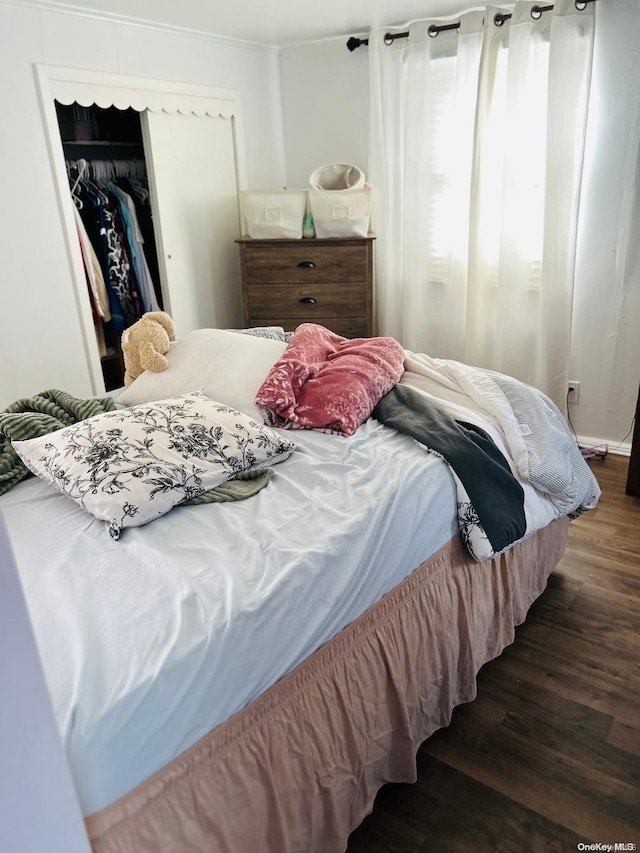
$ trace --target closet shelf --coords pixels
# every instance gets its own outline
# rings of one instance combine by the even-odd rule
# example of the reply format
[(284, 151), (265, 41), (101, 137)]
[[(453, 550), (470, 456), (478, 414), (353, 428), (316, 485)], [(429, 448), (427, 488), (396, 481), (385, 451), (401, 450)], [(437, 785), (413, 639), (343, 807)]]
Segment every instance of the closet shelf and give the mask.
[(103, 140), (63, 140), (63, 146), (98, 146), (124, 148), (142, 148), (142, 142), (122, 142)]

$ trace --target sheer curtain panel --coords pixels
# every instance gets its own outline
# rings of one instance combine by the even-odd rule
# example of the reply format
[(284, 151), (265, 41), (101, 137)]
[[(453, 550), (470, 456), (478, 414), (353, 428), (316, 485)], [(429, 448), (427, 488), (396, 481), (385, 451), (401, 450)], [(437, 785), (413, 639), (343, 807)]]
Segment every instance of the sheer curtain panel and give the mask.
[(568, 375), (576, 235), (593, 46), (594, 3), (579, 11), (572, 0), (559, 0), (552, 11), (536, 13), (536, 3), (522, 0), (510, 10), (491, 6), (459, 16), (460, 28), (429, 35), (431, 20), (410, 25), (409, 38), (384, 45), (384, 30), (370, 32), (371, 124), (369, 174), (375, 189), (373, 221), (377, 236), (376, 307), (378, 333), (394, 336), (409, 349), (509, 373), (542, 389), (564, 408)]

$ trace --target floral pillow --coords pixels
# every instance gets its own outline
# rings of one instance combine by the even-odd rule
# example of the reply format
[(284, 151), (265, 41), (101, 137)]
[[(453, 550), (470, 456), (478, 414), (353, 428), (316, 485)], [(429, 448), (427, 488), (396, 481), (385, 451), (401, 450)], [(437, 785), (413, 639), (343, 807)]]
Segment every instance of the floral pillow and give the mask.
[(101, 414), (41, 437), (12, 443), (15, 450), (33, 473), (54, 485), (94, 516), (107, 522), (111, 536), (119, 540), (123, 528), (142, 525), (168, 512), (175, 506), (217, 486), (241, 472), (272, 465), (287, 458), (296, 446), (272, 429), (235, 410), (211, 400), (199, 390), (165, 400)]

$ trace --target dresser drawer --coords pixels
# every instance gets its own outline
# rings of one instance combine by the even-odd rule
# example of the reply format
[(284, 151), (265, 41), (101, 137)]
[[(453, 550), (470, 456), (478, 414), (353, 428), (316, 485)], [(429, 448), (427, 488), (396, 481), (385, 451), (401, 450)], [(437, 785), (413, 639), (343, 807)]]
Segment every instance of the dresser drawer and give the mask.
[(366, 283), (317, 283), (313, 285), (299, 284), (247, 285), (248, 312), (252, 322), (264, 318), (276, 316), (287, 318), (303, 318), (300, 322), (319, 322), (318, 317), (365, 317), (367, 312), (367, 294)]
[(338, 317), (327, 318), (319, 317), (312, 320), (303, 318), (264, 318), (254, 325), (265, 325), (282, 327), (286, 331), (295, 331), (298, 325), (305, 322), (314, 322), (327, 328), (339, 335), (349, 338), (362, 338), (370, 336), (370, 332), (365, 318), (336, 318)]
[(310, 322), (322, 325), (345, 337), (367, 337), (372, 335), (372, 281), (373, 235), (364, 238), (288, 240), (263, 240), (239, 239), (242, 275), (243, 308), (245, 325), (249, 327), (273, 325), (292, 331), (301, 323)]
[(244, 249), (244, 271), (245, 279), (248, 284), (255, 284), (279, 282), (354, 282), (367, 280), (368, 248), (364, 240), (361, 245), (345, 244), (329, 244), (307, 243), (303, 241), (298, 245), (285, 244), (257, 245), (245, 244)]

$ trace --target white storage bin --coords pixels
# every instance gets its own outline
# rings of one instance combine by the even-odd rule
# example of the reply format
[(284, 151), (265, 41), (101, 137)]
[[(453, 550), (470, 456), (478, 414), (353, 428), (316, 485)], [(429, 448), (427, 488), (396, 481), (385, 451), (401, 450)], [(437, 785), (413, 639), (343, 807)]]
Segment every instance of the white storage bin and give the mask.
[(325, 165), (314, 170), (309, 179), (310, 185), (314, 190), (339, 191), (350, 189), (363, 188), (365, 181), (365, 175), (359, 167), (351, 164), (346, 164), (339, 163)]
[(254, 239), (301, 239), (306, 203), (306, 190), (283, 190), (279, 191), (240, 191), (243, 223), (243, 233)]
[(309, 190), (309, 205), (313, 218), (317, 238), (333, 238), (367, 236), (368, 232), (371, 207), (371, 186), (362, 188), (342, 190), (341, 191)]

